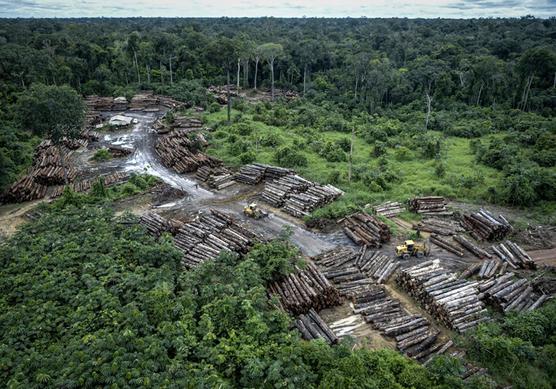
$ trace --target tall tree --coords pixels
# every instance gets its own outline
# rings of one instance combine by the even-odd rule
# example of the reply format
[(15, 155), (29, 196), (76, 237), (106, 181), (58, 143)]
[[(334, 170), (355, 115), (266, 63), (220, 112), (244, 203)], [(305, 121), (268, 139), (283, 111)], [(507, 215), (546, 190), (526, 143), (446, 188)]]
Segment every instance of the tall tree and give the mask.
[(271, 95), (273, 101), (274, 99), (274, 66), (276, 58), (283, 54), (283, 47), (281, 44), (273, 43), (266, 43), (261, 46), (261, 51), (263, 58), (265, 58), (269, 65), (271, 72)]

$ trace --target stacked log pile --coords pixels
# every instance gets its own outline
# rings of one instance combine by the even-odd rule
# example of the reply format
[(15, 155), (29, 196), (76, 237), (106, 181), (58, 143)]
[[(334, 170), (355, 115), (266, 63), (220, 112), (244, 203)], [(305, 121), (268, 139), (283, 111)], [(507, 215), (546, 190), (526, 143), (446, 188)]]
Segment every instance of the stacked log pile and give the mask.
[(251, 164), (249, 165), (245, 165), (241, 167), (239, 171), (233, 178), (237, 181), (249, 185), (255, 185), (261, 182), (264, 178), (266, 169), (264, 165), (258, 164)]
[(179, 173), (193, 172), (202, 166), (208, 166), (213, 167), (220, 166), (222, 162), (200, 151), (196, 150), (198, 140), (193, 140), (188, 137), (186, 132), (180, 131), (174, 131), (167, 135), (160, 137), (155, 147), (156, 151), (164, 165), (172, 168)]
[(454, 344), (450, 341), (437, 343), (439, 331), (432, 327), (430, 322), (423, 316), (409, 313), (402, 307), (400, 301), (387, 295), (383, 287), (373, 286), (353, 300), (355, 312), (363, 315), (364, 319), (385, 336), (393, 338), (399, 351), (419, 361), (423, 361), (432, 355), (441, 354)]
[(313, 183), (304, 192), (298, 193), (291, 193), (286, 199), (284, 203), (283, 210), (295, 217), (301, 218), (310, 214), (314, 210), (331, 202), (343, 194), (343, 192), (331, 185), (323, 185), (325, 186)]
[(19, 202), (30, 201), (43, 198), (47, 194), (48, 186), (40, 184), (34, 180), (34, 177), (27, 175), (16, 181), (7, 191), (1, 198), (2, 202)]
[[(342, 295), (350, 299), (353, 303), (353, 313), (362, 315), (364, 320), (380, 331), (383, 335), (394, 338), (400, 351), (411, 357), (420, 361), (424, 361), (431, 356), (444, 353), (453, 343), (437, 343), (439, 332), (432, 328), (428, 320), (418, 315), (411, 315), (402, 306), (400, 301), (389, 296), (383, 286), (377, 284), (381, 278), (381, 268), (383, 273), (393, 263), (378, 252), (367, 252), (366, 248), (361, 249), (359, 253), (347, 248), (337, 248), (325, 252), (313, 258), (319, 267), (324, 269), (323, 274), (334, 283)], [(369, 278), (363, 273), (361, 269), (365, 270)]]
[(48, 193), (49, 187), (64, 184), (66, 176), (69, 183), (73, 181), (77, 178), (77, 171), (73, 165), (71, 155), (75, 149), (87, 144), (87, 140), (66, 140), (62, 141), (61, 147), (56, 146), (49, 140), (43, 140), (37, 147), (33, 159), (32, 165), (27, 174), (12, 185), (2, 197), (2, 201), (9, 202), (16, 202), (29, 201), (44, 198)]
[(148, 93), (138, 94), (133, 96), (129, 104), (129, 109), (133, 111), (134, 110), (154, 110), (158, 109), (159, 105), (159, 99), (155, 95)]
[[(73, 182), (70, 186), (73, 191), (82, 193), (83, 192), (88, 192), (92, 187), (94, 183), (100, 179), (103, 181), (105, 187), (109, 187), (118, 184), (122, 183), (128, 180), (130, 176), (124, 172), (116, 172), (96, 177), (88, 178), (80, 180)], [(65, 188), (65, 185), (60, 185), (53, 188), (52, 189), (49, 194), (49, 197), (52, 198), (58, 197), (62, 195)]]
[(228, 103), (228, 95), (231, 97), (237, 97), (238, 95), (237, 90), (237, 86), (232, 84), (227, 85), (217, 86), (212, 85), (208, 87), (207, 91), (216, 99), (219, 104), (224, 105)]
[(404, 211), (404, 207), (400, 202), (389, 201), (382, 204), (373, 207), (374, 212), (379, 215), (390, 218), (396, 216)]
[(232, 173), (226, 168), (222, 166), (216, 167), (202, 166), (197, 170), (196, 177), (201, 181), (206, 182), (209, 187), (215, 189), (220, 190), (235, 184)]
[(452, 221), (435, 218), (426, 218), (421, 221), (413, 225), (413, 229), (436, 234), (441, 235), (447, 236), (454, 235), (460, 232), (463, 232), (464, 230), (459, 223)]
[(223, 252), (232, 252), (240, 254), (245, 254), (260, 239), (257, 235), (238, 224), (233, 218), (226, 214), (213, 209), (208, 213), (201, 214), (195, 221), (185, 224), (179, 229), (174, 238), (174, 245), (183, 252), (182, 264), (187, 268), (192, 268), (205, 261), (215, 259)]
[(157, 131), (158, 134), (165, 134), (170, 132), (176, 130), (182, 131), (187, 133), (206, 129), (200, 119), (187, 116), (177, 116), (169, 123), (165, 121), (160, 120), (155, 123), (154, 127)]
[(377, 252), (367, 251), (365, 247), (358, 253), (348, 248), (338, 248), (326, 251), (312, 258), (322, 270), (325, 276), (334, 283), (341, 292), (343, 296), (351, 296), (360, 289), (365, 289), (370, 284), (387, 282), (389, 278), (396, 270), (399, 266), (399, 261)]
[(320, 310), (332, 306), (338, 305), (342, 302), (338, 291), (318, 269), (315, 265), (309, 262), (304, 270), (297, 268), (295, 272), (289, 274), (278, 281), (272, 282), (269, 286), (269, 294), (278, 298), (283, 308), (292, 314), (297, 315), (306, 313), (311, 309)]
[(154, 237), (158, 237), (164, 232), (170, 232), (173, 236), (173, 244), (183, 253), (182, 264), (187, 268), (192, 268), (208, 260), (215, 260), (222, 252), (231, 252), (244, 255), (256, 242), (260, 241), (260, 236), (240, 225), (231, 216), (213, 209), (206, 213), (201, 213), (195, 220), (185, 223), (163, 219), (162, 217), (149, 214), (143, 216), (140, 221)]
[(175, 109), (183, 107), (189, 108), (193, 105), (189, 102), (186, 102), (180, 101), (168, 96), (162, 95), (157, 95), (158, 100), (158, 104), (169, 109)]
[(339, 221), (343, 224), (343, 229), (346, 235), (356, 244), (374, 247), (381, 247), (382, 243), (389, 241), (391, 237), (391, 232), (387, 225), (376, 217), (363, 212), (359, 212), (348, 216)]
[(505, 243), (501, 243), (498, 245), (493, 245), (492, 248), (493, 252), (503, 261), (513, 268), (536, 269), (536, 265), (532, 258), (528, 255), (526, 251), (522, 249), (519, 245), (506, 239)]
[(403, 270), (398, 274), (397, 283), (412, 296), (432, 315), (448, 327), (459, 332), (464, 332), (474, 327), (481, 322), (488, 320), (487, 312), (479, 296), (478, 283), (469, 281), (465, 279), (459, 279), (453, 274), (449, 273), (439, 265), (439, 260), (432, 260)]
[(114, 99), (111, 97), (101, 97), (94, 95), (85, 97), (85, 103), (89, 111), (111, 111), (113, 107), (114, 103)]
[(352, 297), (356, 295), (362, 290), (366, 290), (368, 286), (374, 282), (359, 270), (356, 264), (360, 254), (348, 248), (343, 248), (339, 247), (334, 249), (326, 251), (317, 256), (313, 257), (313, 261), (321, 268), (325, 277), (333, 283), (339, 291), (342, 297)]
[(236, 175), (235, 177), (236, 181), (244, 183), (250, 185), (255, 185), (265, 180), (276, 180), (287, 175), (295, 174), (291, 169), (290, 169), (269, 165), (257, 163), (253, 163), (255, 164), (244, 165)]
[(430, 242), (456, 255), (460, 257), (464, 257), (464, 253), (459, 245), (456, 244), (452, 241), (442, 237), (439, 235), (435, 234), (431, 234), (430, 238)]
[(295, 326), (301, 333), (303, 338), (307, 340), (319, 339), (323, 339), (330, 344), (334, 344), (338, 343), (339, 339), (330, 328), (322, 319), (314, 309), (310, 309), (307, 315), (301, 314), (295, 322)]
[(522, 312), (523, 311), (530, 311), (540, 307), (543, 303), (549, 299), (549, 295), (536, 293), (533, 286), (529, 280), (522, 278), (516, 278), (511, 271), (495, 278), (483, 281), (479, 285), (479, 290), (481, 291), (480, 298), (491, 304), (499, 311), (505, 313), (512, 311)]
[[(263, 200), (276, 208), (283, 207), (284, 211), (296, 217), (304, 217), (314, 210), (331, 202), (343, 194), (343, 192), (331, 185), (320, 185), (310, 181), (296, 174), (291, 174), (287, 169), (275, 168), (265, 170), (265, 177), (281, 177), (265, 184), (265, 187), (261, 194)], [(259, 164), (258, 169), (262, 168)]]
[(478, 278), (490, 278), (498, 274), (500, 275), (504, 274), (507, 268), (507, 265), (504, 266), (499, 260), (494, 259), (492, 260), (485, 260), (481, 265), (478, 271)]
[(382, 254), (378, 251), (368, 251), (364, 250), (359, 256), (356, 262), (356, 264), (362, 272), (379, 284), (387, 282), (393, 273), (397, 270), (400, 265), (399, 261), (386, 255)]
[(157, 110), (161, 106), (172, 109), (187, 105), (187, 104), (176, 100), (170, 97), (166, 96), (155, 95), (151, 93), (136, 94), (129, 103), (125, 97), (101, 97), (94, 95), (88, 96), (84, 99), (89, 112), (100, 111), (108, 111), (143, 110)]
[(305, 192), (312, 183), (298, 175), (293, 174), (291, 175), (287, 175), (271, 182), (266, 183), (263, 191), (261, 195), (264, 200), (275, 207), (282, 207), (284, 204), (287, 197), (293, 194)]
[(493, 256), (492, 255), (478, 246), (473, 243), (463, 236), (461, 235), (456, 235), (452, 238), (456, 241), (468, 251), (475, 255), (476, 256), (481, 259), (486, 258), (490, 258)]
[(429, 196), (427, 197), (420, 197), (409, 200), (409, 209), (414, 212), (424, 215), (429, 216), (449, 216), (454, 213), (447, 209), (447, 202), (445, 198), (438, 196)]
[(140, 223), (146, 227), (148, 233), (156, 237), (157, 238), (161, 236), (164, 232), (170, 232), (172, 226), (170, 222), (166, 219), (156, 213), (152, 212), (147, 212), (140, 217)]
[(501, 215), (496, 217), (488, 211), (481, 209), (479, 212), (463, 215), (462, 224), (471, 235), (471, 236), (477, 240), (483, 240), (492, 241), (504, 239), (512, 229), (512, 227), (508, 221)]

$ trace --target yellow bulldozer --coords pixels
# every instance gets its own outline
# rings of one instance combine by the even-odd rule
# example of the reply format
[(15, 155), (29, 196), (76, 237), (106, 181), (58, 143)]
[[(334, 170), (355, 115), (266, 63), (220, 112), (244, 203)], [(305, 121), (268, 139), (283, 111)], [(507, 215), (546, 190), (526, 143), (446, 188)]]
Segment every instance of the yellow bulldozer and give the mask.
[(256, 203), (251, 203), (244, 207), (243, 211), (246, 216), (256, 219), (261, 219), (268, 216), (268, 213), (260, 209)]
[(412, 256), (419, 258), (429, 255), (430, 251), (429, 247), (425, 243), (415, 242), (412, 240), (406, 240), (403, 245), (396, 246), (396, 257), (404, 259), (408, 259)]

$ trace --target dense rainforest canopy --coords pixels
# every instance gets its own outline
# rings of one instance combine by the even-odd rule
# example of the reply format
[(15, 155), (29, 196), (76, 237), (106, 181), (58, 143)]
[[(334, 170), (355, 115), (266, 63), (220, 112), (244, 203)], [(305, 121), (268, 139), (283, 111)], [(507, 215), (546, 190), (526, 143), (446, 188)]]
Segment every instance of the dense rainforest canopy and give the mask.
[(258, 62), (258, 84), (268, 83), (270, 68), (265, 65), (272, 51), (271, 42), (284, 48), (275, 59), (276, 82), (280, 86), (302, 90), (305, 76), (312, 80), (315, 91), (326, 92), (326, 98), (335, 100), (350, 108), (362, 108), (374, 113), (386, 107), (408, 104), (416, 100), (422, 101), (425, 93), (441, 104), (457, 102), (482, 106), (501, 105), (510, 108), (523, 108), (548, 113), (555, 109), (554, 95), (549, 92), (555, 83), (556, 60), (553, 43), (556, 36), (556, 19), (545, 20), (526, 17), (521, 19), (438, 20), (416, 19), (282, 19), (270, 18), (248, 19), (137, 19), (3, 20), (0, 24), (0, 80), (4, 97), (35, 82), (50, 84), (69, 84), (84, 94), (111, 94), (131, 84), (144, 86), (165, 85), (185, 79), (196, 79), (206, 83), (223, 83), (229, 69), (235, 82), (238, 61), (241, 69), (241, 85), (254, 85), (255, 63)]
[[(523, 18), (517, 19), (287, 19), (267, 18), (173, 19), (151, 18), (107, 19), (0, 19), (0, 191), (18, 178), (31, 162), (33, 149), (43, 137), (78, 128), (53, 128), (83, 114), (79, 95), (130, 96), (141, 90), (154, 90), (204, 107), (203, 119), (215, 130), (207, 135), (211, 152), (232, 166), (257, 161), (292, 167), (308, 178), (336, 185), (346, 191), (342, 199), (317, 211), (311, 218), (336, 218), (370, 202), (403, 199), (415, 194), (438, 194), (454, 199), (524, 206), (540, 204), (542, 216), (553, 223), (556, 205), (556, 19)], [(331, 348), (323, 342), (302, 342), (291, 321), (265, 293), (267, 281), (299, 260), (298, 250), (281, 239), (256, 246), (246, 257), (225, 256), (187, 272), (179, 267), (179, 255), (166, 236), (154, 241), (130, 214), (116, 215), (108, 199), (120, 199), (154, 185), (150, 178), (134, 177), (129, 183), (114, 188), (94, 187), (91, 195), (78, 195), (68, 190), (56, 203), (40, 210), (43, 215), (0, 244), (0, 382), (9, 387), (240, 387), (493, 388), (493, 381), (525, 388), (556, 387), (556, 304), (486, 325), (457, 341), (469, 359), (489, 369), (490, 376), (463, 383), (461, 361), (443, 355), (424, 367), (391, 350), (357, 349), (349, 340)], [(234, 100), (231, 121), (205, 88), (230, 82), (244, 89), (282, 88), (299, 92), (300, 99), (252, 103)]]

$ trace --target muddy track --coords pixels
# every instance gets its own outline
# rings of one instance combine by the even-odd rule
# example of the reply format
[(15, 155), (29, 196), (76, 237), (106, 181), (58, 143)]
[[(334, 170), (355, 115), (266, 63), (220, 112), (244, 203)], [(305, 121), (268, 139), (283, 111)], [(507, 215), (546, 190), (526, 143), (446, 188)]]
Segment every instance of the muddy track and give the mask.
[(257, 195), (261, 188), (255, 187), (248, 187), (238, 184), (217, 193), (204, 188), (198, 183), (193, 175), (181, 175), (163, 165), (160, 161), (154, 147), (156, 142), (157, 135), (152, 126), (161, 113), (125, 113), (137, 120), (136, 124), (127, 129), (106, 133), (101, 143), (105, 145), (110, 144), (133, 147), (135, 151), (130, 157), (98, 164), (92, 164), (88, 162), (88, 156), (84, 156), (80, 161), (82, 170), (91, 169), (97, 172), (120, 171), (147, 173), (157, 177), (171, 186), (183, 190), (189, 194), (186, 198), (156, 207), (157, 211), (185, 217), (196, 212), (216, 208), (233, 214), (257, 232), (267, 239), (276, 237), (285, 230), (290, 230), (290, 240), (300, 248), (303, 254), (311, 256), (339, 245), (352, 245), (351, 241), (340, 231), (327, 234), (313, 232), (306, 229), (302, 221), (294, 218), (275, 209), (271, 209), (261, 203), (261, 208), (269, 210), (270, 216), (262, 220), (247, 219), (243, 214), (243, 208), (251, 198)]

